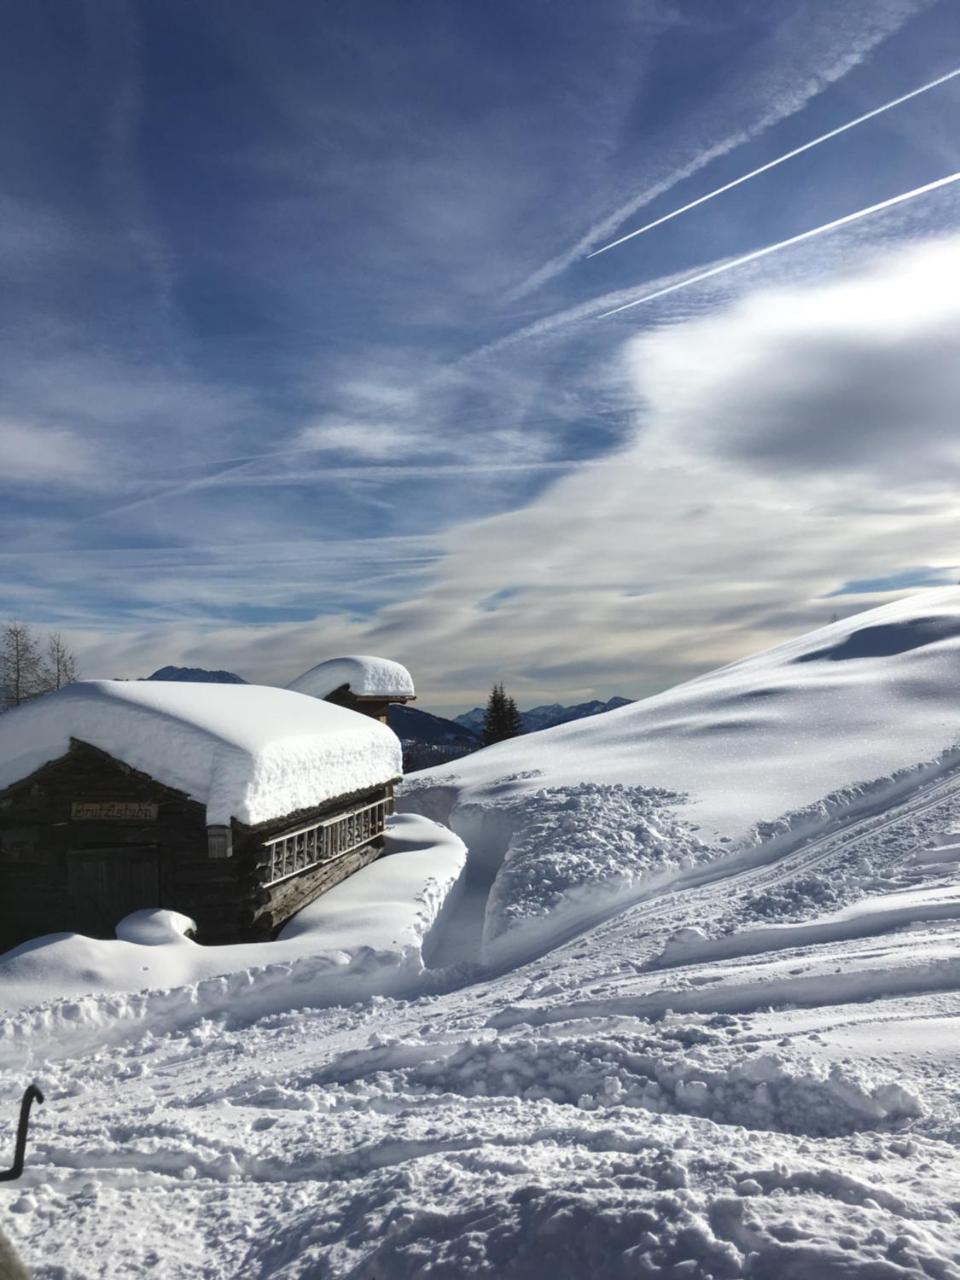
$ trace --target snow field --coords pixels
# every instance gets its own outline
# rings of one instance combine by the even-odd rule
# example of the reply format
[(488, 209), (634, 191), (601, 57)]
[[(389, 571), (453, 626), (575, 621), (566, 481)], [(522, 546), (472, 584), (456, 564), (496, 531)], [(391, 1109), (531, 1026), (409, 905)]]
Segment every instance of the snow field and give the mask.
[[(854, 903), (873, 892), (956, 879), (949, 836), (940, 830), (946, 821), (960, 827), (960, 755), (952, 747), (933, 760), (900, 768), (890, 776), (844, 785), (816, 802), (772, 821), (755, 822), (741, 839), (703, 840), (701, 829), (688, 820), (687, 798), (661, 789), (597, 783), (537, 789), (538, 771), (510, 773), (488, 787), (462, 789), (454, 776), (427, 771), (405, 781), (399, 807), (429, 812), (459, 831), (471, 851), (466, 879), (477, 895), (472, 907), (470, 959), (494, 968), (519, 963), (645, 898), (727, 880), (732, 898), (728, 920), (718, 922), (725, 931), (742, 930), (745, 919), (792, 918)], [(954, 914), (948, 905), (929, 907), (933, 917)], [(943, 854), (928, 852), (921, 845), (945, 841)], [(907, 852), (903, 841), (916, 842)]]
[(711, 939), (696, 927), (683, 928), (669, 940), (661, 953), (651, 961), (651, 967), (662, 968), (721, 959), (754, 955), (868, 936), (935, 920), (960, 918), (960, 884), (864, 899), (855, 907), (805, 922), (745, 928)]
[[(660, 1275), (915, 1277), (960, 1275), (958, 1097), (944, 1084), (944, 1019), (960, 1015), (960, 936), (950, 919), (882, 936), (848, 938), (723, 960), (689, 958), (665, 974), (648, 967), (684, 918), (725, 902), (731, 887), (721, 880), (644, 902), (543, 958), (486, 983), (405, 1001), (369, 997), (349, 1008), (310, 1009), (311, 985), (295, 993), (298, 1008), (270, 1008), (278, 992), (266, 990), (259, 1015), (248, 999), (222, 1000), (211, 1017), (173, 993), (177, 1020), (168, 1025), (155, 1016), (111, 1039), (102, 1025), (83, 1053), (60, 1040), (41, 1068), (49, 1102), (38, 1121), (33, 1165), (9, 1215), (12, 1233), (52, 1280), (65, 1233), (76, 1261), (68, 1277), (132, 1275), (151, 1265), (170, 1275), (408, 1278), (425, 1274), (555, 1277)], [(941, 849), (957, 798), (943, 795), (919, 820), (910, 805), (882, 834), (909, 852), (923, 823), (941, 824)], [(139, 1227), (114, 1256), (98, 1245), (104, 1224), (131, 1218)], [(903, 1056), (904, 1027), (935, 1026), (938, 1050)], [(11, 1097), (25, 1080), (23, 1062), (3, 1078)], [(179, 1221), (175, 1248), (160, 1228)], [(912, 887), (906, 894), (921, 909), (926, 897)], [(935, 978), (947, 994), (923, 992)]]
[(837, 819), (912, 790), (919, 770), (931, 775), (957, 764), (956, 744), (960, 741), (960, 710), (955, 691), (960, 652), (960, 588), (929, 590), (843, 621), (701, 677), (656, 696), (604, 714), (501, 743), (459, 761), (417, 774), (415, 799), (429, 813), (454, 826), (459, 805), (501, 805), (504, 799), (547, 789), (577, 789), (585, 783), (666, 790), (678, 795), (677, 817), (694, 825), (705, 845), (730, 842), (743, 849), (782, 836), (813, 835)]
[[(487, 800), (458, 801), (456, 788), (417, 776), (405, 784), (399, 807), (439, 814), (459, 832), (470, 850), (466, 883), (473, 896), (459, 925), (472, 939), (456, 956), (492, 968), (519, 963), (641, 901), (670, 890), (687, 892), (701, 884), (724, 881), (732, 901), (723, 928), (742, 934), (745, 920), (802, 916), (863, 899), (873, 892), (955, 880), (953, 849), (940, 827), (954, 815), (960, 825), (960, 778), (954, 751), (934, 761), (867, 784), (850, 785), (775, 823), (758, 824), (743, 841), (706, 843), (683, 815), (683, 798), (662, 790), (598, 783), (532, 790), (529, 774), (505, 777)], [(949, 887), (942, 902), (910, 905), (902, 895), (889, 902), (890, 920), (826, 923), (812, 937), (830, 937), (834, 928), (851, 937), (912, 919), (955, 916)], [(757, 935), (756, 949), (772, 949), (778, 939)], [(917, 845), (905, 857), (904, 840)]]
[[(515, 1277), (750, 1276), (956, 1277), (960, 1272), (956, 1217), (960, 1186), (954, 1146), (924, 1135), (911, 1092), (864, 1070), (817, 1068), (757, 1044), (753, 1018), (673, 1017), (625, 1032), (612, 1024), (501, 1033), (483, 1029), (469, 991), (403, 1004), (385, 998), (349, 1008), (279, 1013), (237, 1030), (217, 1020), (49, 1065), (48, 1106), (38, 1115), (29, 1170), (10, 1198), (9, 1228), (42, 1277), (61, 1275), (64, 1241), (70, 1242), (70, 1280), (140, 1274), (150, 1266), (169, 1276), (401, 1277), (477, 1275)], [(777, 1034), (776, 1015), (765, 1015), (768, 1036)], [(116, 1243), (104, 1250), (105, 1232), (113, 1226)]]
[(490, 892), (485, 915), (482, 960), (493, 964), (573, 930), (638, 887), (665, 883), (669, 875), (718, 855), (695, 836), (689, 823), (677, 818), (672, 793), (613, 785), (583, 784), (579, 787), (544, 789), (501, 804), (500, 812), (510, 814), (516, 824)]
[[(765, 965), (804, 969), (822, 1002), (802, 1016), (793, 1012), (679, 1013), (639, 1020), (613, 997), (659, 980), (630, 966), (644, 929), (642, 906), (532, 965), (489, 983), (410, 1001), (376, 998), (349, 1007), (271, 1012), (251, 1021), (223, 1007), (212, 1018), (91, 1045), (86, 1053), (49, 1057), (40, 1069), (49, 1104), (38, 1113), (26, 1179), (10, 1191), (10, 1231), (44, 1280), (60, 1275), (65, 1241), (71, 1253), (70, 1280), (139, 1274), (151, 1267), (168, 1276), (387, 1277), (479, 1275), (540, 1278), (635, 1275), (912, 1277), (960, 1275), (960, 1182), (954, 1146), (926, 1133), (960, 1132), (956, 1097), (943, 1097), (932, 1116), (923, 1072), (899, 1055), (902, 1022), (854, 1062), (820, 1055), (819, 1041), (839, 1013), (853, 1024), (881, 1018), (888, 1001), (832, 1007), (828, 974), (851, 961), (848, 952), (767, 955)], [(918, 961), (936, 938), (914, 933), (878, 941), (890, 973), (910, 954)], [(735, 988), (744, 974), (728, 963), (684, 971), (691, 993), (726, 966)], [(944, 1006), (916, 996), (896, 1002), (900, 1019), (925, 1011), (943, 1021)], [(524, 995), (554, 1019), (541, 1025), (513, 1018)], [(590, 973), (597, 1005), (580, 1009), (568, 998)], [(3, 1076), (3, 1096), (13, 1097), (25, 1078), (22, 1067)]]
[(733, 1062), (715, 1060), (716, 1045), (724, 1041), (722, 1021), (706, 1019), (702, 1022), (670, 1023), (663, 1035), (606, 1032), (594, 1037), (571, 1036), (556, 1038), (542, 1034), (520, 1033), (483, 1042), (469, 1042), (438, 1061), (422, 1061), (404, 1072), (406, 1089), (479, 1096), (517, 1097), (527, 1101), (549, 1100), (590, 1111), (618, 1106), (637, 1107), (654, 1112), (705, 1116), (719, 1123), (827, 1137), (863, 1128), (880, 1129), (923, 1114), (919, 1097), (892, 1080), (872, 1081), (862, 1072), (806, 1062), (799, 1065), (780, 1054), (736, 1058)]
[[(583, 1280), (960, 1280), (960, 1115), (956, 1031), (960, 1020), (960, 775), (954, 754), (960, 591), (904, 602), (711, 675), (644, 704), (495, 748), (412, 781), (402, 803), (454, 828), (446, 833), (407, 813), (394, 830), (407, 849), (366, 869), (368, 891), (320, 900), (269, 948), (310, 948), (265, 968), (244, 968), (164, 990), (91, 994), (8, 1012), (0, 1026), (0, 1145), (8, 1141), (18, 1092), (33, 1074), (45, 1090), (23, 1182), (0, 1190), (5, 1225), (42, 1280), (115, 1280), (132, 1275), (268, 1280)], [(180, 922), (154, 917), (124, 926), (136, 955), (194, 956)], [(423, 845), (429, 857), (407, 886), (389, 881)], [(81, 969), (74, 954), (55, 980)]]

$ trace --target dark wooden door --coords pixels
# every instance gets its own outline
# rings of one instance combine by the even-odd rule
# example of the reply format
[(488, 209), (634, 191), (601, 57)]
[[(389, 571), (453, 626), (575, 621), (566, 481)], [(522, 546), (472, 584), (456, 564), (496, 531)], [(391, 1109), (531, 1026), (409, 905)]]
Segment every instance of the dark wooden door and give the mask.
[(99, 937), (113, 938), (117, 922), (132, 911), (161, 906), (158, 849), (154, 846), (88, 848), (71, 850), (68, 857), (68, 890), (70, 905), (71, 927), (76, 931)]

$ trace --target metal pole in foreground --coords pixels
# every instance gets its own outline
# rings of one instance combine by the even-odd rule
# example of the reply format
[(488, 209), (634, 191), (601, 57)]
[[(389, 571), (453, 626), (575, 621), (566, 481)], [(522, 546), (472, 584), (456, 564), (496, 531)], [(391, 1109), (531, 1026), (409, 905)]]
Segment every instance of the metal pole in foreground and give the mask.
[(14, 1160), (13, 1166), (8, 1170), (0, 1173), (0, 1182), (16, 1180), (20, 1177), (23, 1171), (30, 1110), (33, 1102), (44, 1103), (44, 1096), (36, 1085), (30, 1084), (25, 1091), (21, 1103), (16, 1140)]

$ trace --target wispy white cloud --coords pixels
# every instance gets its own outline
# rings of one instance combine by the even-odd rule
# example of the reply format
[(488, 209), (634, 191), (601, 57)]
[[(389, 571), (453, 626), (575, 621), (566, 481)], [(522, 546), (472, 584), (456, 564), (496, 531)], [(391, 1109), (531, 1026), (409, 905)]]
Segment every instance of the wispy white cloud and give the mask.
[(22, 483), (67, 486), (96, 486), (99, 478), (95, 450), (77, 433), (66, 428), (46, 427), (0, 418), (0, 491)]
[(406, 430), (391, 422), (349, 421), (334, 415), (328, 415), (303, 429), (296, 438), (296, 446), (305, 451), (321, 451), (373, 460), (402, 459), (414, 450), (429, 443), (422, 435)]
[[(893, 0), (858, 2), (829, 11), (797, 9), (753, 55), (752, 64), (700, 109), (696, 118), (686, 122), (687, 139), (657, 149), (661, 174), (647, 181), (640, 191), (618, 204), (611, 212), (593, 224), (569, 246), (543, 263), (506, 296), (515, 301), (538, 289), (609, 239), (628, 218), (713, 162), (802, 110), (808, 103), (861, 65), (874, 50), (934, 0)], [(755, 119), (724, 131), (724, 122), (735, 118), (751, 103), (755, 104)], [(681, 156), (693, 146), (695, 156), (670, 163), (671, 155)]]
[(88, 38), (90, 86), (94, 100), (101, 104), (101, 168), (105, 187), (126, 236), (146, 270), (153, 287), (155, 306), (159, 308), (174, 350), (180, 344), (174, 329), (176, 273), (173, 257), (142, 178), (138, 158), (143, 95), (139, 23), (131, 0), (85, 0), (83, 10)]
[[(960, 398), (960, 238), (952, 237), (853, 263), (843, 280), (764, 291), (706, 317), (653, 331), (626, 344), (625, 358), (634, 386), (638, 433), (632, 445), (604, 462), (564, 478), (527, 508), (460, 527), (445, 537), (446, 556), (431, 570), (428, 588), (412, 600), (393, 603), (351, 635), (358, 645), (412, 650), (434, 704), (456, 703), (490, 671), (490, 654), (521, 697), (601, 691), (640, 694), (828, 620), (834, 611), (851, 612), (878, 600), (836, 596), (846, 579), (878, 580), (916, 564), (947, 568), (960, 510), (955, 489), (960, 460), (948, 407)], [(495, 612), (481, 609), (482, 600), (508, 588), (512, 593)]]

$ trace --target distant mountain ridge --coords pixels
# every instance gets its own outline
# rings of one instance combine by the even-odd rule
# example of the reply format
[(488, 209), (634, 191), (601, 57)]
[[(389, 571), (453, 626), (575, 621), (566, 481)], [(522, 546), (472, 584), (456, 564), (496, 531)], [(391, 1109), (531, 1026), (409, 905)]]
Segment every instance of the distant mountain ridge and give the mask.
[(431, 745), (447, 747), (463, 747), (467, 750), (474, 750), (479, 744), (479, 734), (453, 721), (406, 705), (394, 704), (388, 708), (388, 724), (402, 740), (413, 740)]
[(458, 759), (480, 748), (479, 735), (455, 722), (409, 706), (395, 704), (388, 707), (388, 724), (401, 740), (405, 773)]
[(144, 679), (149, 680), (206, 683), (220, 683), (243, 684), (248, 682), (236, 674), (223, 670), (209, 670), (197, 668), (168, 665), (159, 669)]
[[(404, 757), (404, 772), (408, 773), (458, 759), (480, 749), (485, 710), (479, 707), (451, 720), (412, 707), (396, 704), (388, 709), (388, 723), (401, 740)], [(629, 699), (615, 697), (605, 701), (595, 700), (569, 707), (558, 704), (542, 705), (520, 713), (524, 731), (528, 733), (609, 711), (629, 704)]]
[[(616, 709), (630, 704), (632, 700), (617, 696), (606, 701), (594, 700), (571, 706), (559, 704), (545, 704), (519, 713), (525, 732), (534, 732)], [(485, 713), (483, 708), (477, 707), (457, 717), (453, 722), (471, 730), (479, 736), (483, 728)]]

